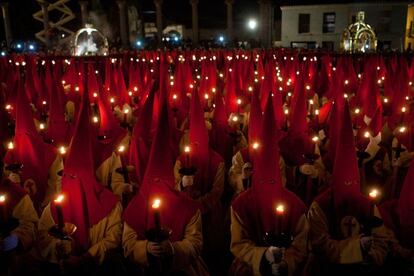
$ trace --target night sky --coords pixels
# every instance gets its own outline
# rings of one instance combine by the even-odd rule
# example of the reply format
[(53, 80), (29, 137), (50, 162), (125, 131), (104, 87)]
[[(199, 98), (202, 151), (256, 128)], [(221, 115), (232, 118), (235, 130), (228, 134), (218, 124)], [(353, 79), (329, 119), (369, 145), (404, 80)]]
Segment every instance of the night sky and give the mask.
[[(38, 31), (42, 28), (42, 23), (33, 19), (32, 14), (41, 9), (36, 0), (9, 0), (10, 6), (12, 31), (14, 39), (34, 39), (34, 33)], [(218, 28), (225, 29), (226, 25), (226, 7), (223, 0), (199, 0), (199, 24), (200, 28)], [(188, 0), (164, 0), (163, 11), (164, 24), (178, 23), (191, 27), (191, 6)], [(234, 11), (235, 29), (244, 27), (247, 17), (254, 17), (258, 18), (259, 7), (258, 0), (235, 0)], [(275, 19), (280, 18), (280, 11), (278, 7), (285, 4), (311, 4), (315, 3), (319, 4), (323, 3), (364, 2), (383, 2), (385, 1), (371, 0), (358, 1), (348, 0), (275, 0)], [(155, 17), (153, 0), (126, 0), (136, 5), (144, 14), (144, 18), (148, 21)], [(79, 5), (76, 0), (70, 0), (68, 4), (77, 15), (76, 19), (72, 24), (71, 29), (76, 30), (80, 25)], [(115, 0), (100, 0), (104, 9), (114, 13), (118, 12)], [(4, 33), (3, 20), (0, 20), (0, 40), (4, 40)], [(49, 0), (50, 3), (56, 0)], [(394, 0), (388, 0), (389, 3)]]

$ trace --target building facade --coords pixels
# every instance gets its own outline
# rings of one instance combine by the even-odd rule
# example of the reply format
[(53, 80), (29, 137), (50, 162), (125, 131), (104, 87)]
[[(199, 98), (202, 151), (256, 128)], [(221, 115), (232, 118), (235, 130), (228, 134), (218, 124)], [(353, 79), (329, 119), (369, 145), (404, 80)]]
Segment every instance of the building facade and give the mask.
[(339, 50), (342, 33), (346, 27), (355, 22), (358, 11), (365, 11), (365, 22), (371, 26), (376, 33), (378, 40), (378, 49), (383, 50), (391, 49), (398, 50), (402, 50), (414, 47), (414, 4), (395, 1), (396, 2), (372, 3), (326, 4), (316, 5), (290, 5), (281, 7), (282, 14), (281, 35), (281, 46), (286, 47), (311, 48), (323, 48), (333, 50)]

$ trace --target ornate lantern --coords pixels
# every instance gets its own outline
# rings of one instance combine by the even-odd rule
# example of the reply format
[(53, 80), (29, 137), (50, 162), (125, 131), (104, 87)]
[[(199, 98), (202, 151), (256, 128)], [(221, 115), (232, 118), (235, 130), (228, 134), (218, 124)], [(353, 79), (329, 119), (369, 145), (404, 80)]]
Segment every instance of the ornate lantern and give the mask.
[(377, 38), (375, 33), (371, 26), (364, 22), (365, 17), (365, 13), (361, 11), (362, 12), (358, 12), (356, 22), (352, 24), (345, 29), (342, 34), (341, 41), (341, 50), (345, 52), (356, 53), (361, 53), (372, 52), (376, 50), (377, 44)]
[(73, 42), (72, 47), (72, 54), (76, 56), (88, 56), (103, 55), (107, 55), (109, 50), (107, 38), (99, 31), (90, 24), (86, 24), (84, 28), (82, 28), (76, 32)]

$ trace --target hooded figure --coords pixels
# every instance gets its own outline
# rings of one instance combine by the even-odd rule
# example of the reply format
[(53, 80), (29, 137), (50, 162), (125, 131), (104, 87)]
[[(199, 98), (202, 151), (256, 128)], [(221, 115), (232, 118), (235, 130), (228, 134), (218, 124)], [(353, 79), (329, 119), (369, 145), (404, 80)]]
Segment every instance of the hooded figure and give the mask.
[[(160, 113), (157, 131), (153, 141), (147, 169), (139, 192), (132, 200), (125, 211), (124, 218), (123, 248), (125, 257), (141, 267), (147, 275), (157, 275), (157, 269), (163, 268), (161, 273), (182, 273), (186, 275), (208, 275), (204, 264), (200, 256), (203, 242), (201, 228), (201, 215), (199, 209), (199, 204), (173, 189), (175, 185), (173, 173), (172, 132), (169, 124), (167, 106), (164, 99)], [(157, 227), (157, 223), (168, 235), (162, 239), (156, 239), (148, 234), (149, 230)], [(155, 209), (153, 203), (159, 200), (159, 208)], [(158, 215), (158, 222), (154, 219)]]
[[(59, 164), (59, 160), (55, 160), (57, 158), (54, 148), (50, 145), (46, 144), (36, 130), (29, 101), (20, 81), (18, 85), (16, 112), (16, 119), (15, 134), (13, 142), (5, 156), (3, 161), (5, 165), (5, 172), (13, 182), (20, 184), (29, 194), (38, 213), (41, 213), (42, 208), (49, 202), (51, 194), (56, 190), (55, 183), (49, 183), (49, 174), (55, 176), (52, 178), (57, 179), (57, 169), (60, 166), (53, 166), (56, 170), (48, 172), (55, 161)], [(21, 166), (21, 170), (15, 169)]]
[(348, 275), (348, 273), (367, 273), (364, 269), (374, 270), (383, 263), (387, 253), (385, 227), (378, 222), (380, 215), (376, 206), (360, 193), (360, 179), (350, 113), (347, 102), (343, 103), (339, 97), (336, 111), (342, 124), (337, 128), (338, 133), (337, 138), (335, 159), (331, 187), (317, 197), (311, 206), (308, 215), (310, 226), (310, 238), (315, 253), (316, 261), (319, 261), (319, 266), (315, 265), (315, 269), (322, 269), (314, 272), (325, 275), (329, 270), (329, 274)]
[(390, 267), (393, 274), (398, 275), (411, 275), (414, 270), (414, 223), (413, 219), (414, 215), (414, 206), (413, 202), (414, 196), (414, 187), (413, 183), (414, 175), (414, 161), (412, 161), (402, 187), (399, 199), (393, 199), (382, 204), (379, 209), (384, 221), (385, 226), (391, 230), (392, 237), (391, 250), (391, 254), (393, 262), (390, 263)]
[[(38, 216), (34, 207), (32, 201), (26, 191), (17, 184), (12, 182), (8, 179), (3, 179), (0, 184), (0, 197), (2, 208), (2, 213), (0, 216), (0, 268), (0, 275), (16, 275), (19, 273), (25, 274), (26, 267), (22, 266), (21, 260), (25, 260), (21, 256), (27, 255), (35, 241), (36, 236), (36, 227), (38, 220)], [(7, 270), (10, 274), (7, 273), (3, 274)]]
[(296, 275), (303, 265), (307, 251), (307, 238), (308, 226), (305, 214), (306, 207), (298, 197), (283, 187), (279, 166), (279, 155), (277, 131), (272, 104), (268, 101), (264, 115), (260, 140), (260, 145), (253, 157), (254, 163), (254, 169), (252, 187), (236, 198), (232, 205), (231, 251), (236, 258), (231, 270), (233, 275), (280, 275), (286, 272), (290, 275)]
[[(111, 251), (118, 247), (121, 241), (122, 227), (121, 219), (122, 207), (115, 196), (107, 189), (97, 182), (95, 175), (92, 146), (91, 118), (89, 114), (89, 104), (88, 95), (84, 93), (75, 132), (71, 142), (65, 163), (62, 179), (62, 187), (61, 194), (64, 198), (60, 203), (55, 199), (46, 207), (39, 221), (39, 249), (43, 258), (52, 263), (60, 263), (64, 270), (68, 273), (91, 271), (95, 268), (95, 264), (102, 264)], [(60, 239), (50, 234), (50, 230), (59, 222), (60, 212), (64, 223), (60, 234), (71, 238), (69, 239)]]
[[(199, 98), (198, 92), (195, 91), (192, 96), (190, 111), (189, 147), (190, 151), (186, 152), (179, 156), (175, 164), (174, 171), (177, 186), (176, 188), (185, 193), (193, 199), (200, 203), (200, 209), (203, 216), (203, 233), (205, 244), (203, 256), (210, 267), (220, 266), (219, 262), (222, 260), (219, 256), (225, 252), (226, 246), (224, 239), (224, 234), (226, 229), (224, 226), (224, 209), (221, 202), (221, 198), (224, 187), (224, 162), (221, 156), (210, 148), (208, 133), (205, 123), (203, 110)], [(190, 167), (196, 168), (195, 174), (188, 175), (182, 171)]]

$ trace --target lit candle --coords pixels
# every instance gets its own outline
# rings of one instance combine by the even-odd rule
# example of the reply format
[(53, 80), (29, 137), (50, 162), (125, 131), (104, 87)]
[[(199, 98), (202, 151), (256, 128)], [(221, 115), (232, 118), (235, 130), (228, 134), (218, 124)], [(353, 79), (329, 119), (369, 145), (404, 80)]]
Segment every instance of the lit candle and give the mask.
[(276, 233), (279, 234), (283, 233), (283, 222), (284, 218), (285, 208), (283, 204), (278, 204), (276, 207), (276, 212), (277, 226)]
[(287, 109), (284, 110), (285, 118), (285, 126), (284, 127), (286, 131), (288, 128), (288, 118), (289, 110)]
[(191, 166), (191, 162), (190, 157), (191, 150), (190, 146), (185, 146), (184, 150), (185, 154), (185, 165), (186, 167), (190, 167)]
[(59, 152), (62, 156), (66, 154), (66, 148), (64, 146), (60, 146), (59, 148)]
[(129, 109), (125, 109), (124, 112), (124, 120), (123, 118), (124, 124), (127, 124), (127, 116), (129, 112)]
[(93, 123), (95, 123), (95, 124), (99, 122), (99, 120), (98, 116), (93, 116)]
[(257, 150), (260, 146), (261, 145), (257, 142), (255, 142), (252, 144), (252, 148), (255, 150)]
[(377, 202), (379, 195), (379, 191), (376, 189), (372, 189), (369, 193), (369, 197), (371, 204), (371, 211), (370, 209), (371, 216), (374, 216), (375, 205)]
[(62, 231), (64, 228), (64, 221), (63, 216), (62, 203), (64, 199), (64, 195), (63, 194), (59, 194), (54, 200), (55, 205), (57, 214), (58, 223), (57, 223), (59, 231)]
[(405, 114), (406, 112), (406, 107), (405, 106), (401, 108), (401, 123), (403, 123)]
[(209, 106), (209, 101), (208, 103), (209, 99), (209, 96), (206, 92), (204, 96), (205, 100), (205, 110), (208, 110)]
[(115, 100), (112, 96), (110, 99), (110, 103), (112, 111), (114, 110), (114, 106)]
[(14, 143), (11, 141), (10, 141), (7, 146), (8, 151), (9, 150), (13, 150), (14, 148)]
[(7, 217), (6, 202), (6, 195), (4, 194), (0, 194), (0, 223), (4, 225), (7, 221)]
[(122, 173), (124, 178), (124, 182), (126, 183), (129, 183), (129, 176), (127, 168), (127, 161), (125, 160), (125, 156), (124, 154), (126, 149), (124, 145), (120, 145), (118, 148), (118, 152), (120, 155), (121, 162), (122, 166)]
[(239, 97), (239, 99), (237, 99), (237, 107), (238, 109), (237, 108), (239, 115), (240, 113), (240, 107), (242, 103), (242, 101)]
[(152, 207), (154, 214), (154, 221), (155, 229), (159, 231), (161, 229), (160, 212), (159, 211), (161, 204), (161, 200), (159, 198), (155, 198), (153, 202)]

